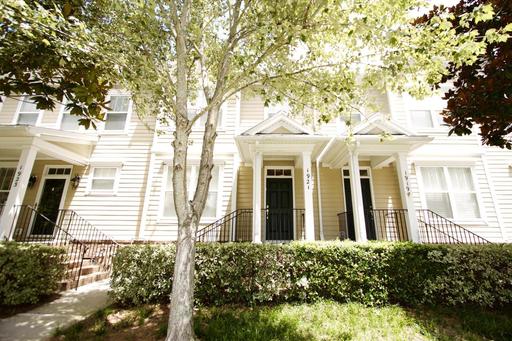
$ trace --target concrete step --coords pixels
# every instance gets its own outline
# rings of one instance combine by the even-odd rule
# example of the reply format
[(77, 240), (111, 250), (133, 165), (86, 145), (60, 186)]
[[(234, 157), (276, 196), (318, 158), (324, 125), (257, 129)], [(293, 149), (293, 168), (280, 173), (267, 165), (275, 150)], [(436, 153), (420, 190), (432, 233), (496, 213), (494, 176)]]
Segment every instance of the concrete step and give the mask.
[[(110, 277), (110, 272), (106, 271), (97, 271), (90, 273), (86, 274), (82, 274), (78, 280), (78, 287), (106, 279)], [(77, 280), (72, 278), (68, 280), (64, 280), (59, 282), (59, 291), (63, 291), (76, 288)]]

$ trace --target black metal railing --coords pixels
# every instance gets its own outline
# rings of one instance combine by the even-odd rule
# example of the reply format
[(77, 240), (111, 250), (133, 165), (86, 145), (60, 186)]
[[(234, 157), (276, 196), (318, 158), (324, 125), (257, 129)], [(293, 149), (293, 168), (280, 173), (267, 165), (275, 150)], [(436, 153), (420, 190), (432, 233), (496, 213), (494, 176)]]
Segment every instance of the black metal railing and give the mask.
[(65, 249), (65, 254), (58, 260), (68, 265), (63, 280), (71, 283), (76, 288), (79, 282), (85, 254), (87, 251), (87, 246), (83, 243), (75, 238), (69, 233), (61, 228), (57, 223), (52, 221), (33, 207), (28, 205), (22, 205), (13, 207), (14, 211), (13, 220), (9, 230), (13, 240), (20, 243), (32, 243), (43, 244), (54, 247), (59, 247)]
[[(408, 240), (406, 217), (407, 211), (406, 209), (374, 209), (365, 211), (365, 220), (368, 239), (372, 239), (390, 241), (403, 241)], [(342, 212), (337, 214), (338, 218), (339, 238), (342, 240), (348, 239), (355, 240), (355, 234), (353, 222), (353, 212)]]
[(109, 236), (94, 226), (89, 222), (72, 210), (66, 209), (60, 209), (58, 217), (58, 223), (61, 228), (88, 247), (83, 259), (89, 260), (95, 265), (99, 266), (99, 272), (111, 272), (113, 259), (120, 245)]
[(305, 240), (305, 231), (304, 227), (305, 223), (305, 209), (292, 208), (290, 209), (276, 209), (268, 208), (261, 210), (262, 217), (261, 221), (262, 223), (262, 227), (265, 231), (265, 236), (264, 240), (269, 243), (281, 243), (296, 240)]
[(239, 209), (232, 212), (212, 223), (198, 230), (196, 237), (196, 241), (201, 242), (228, 242), (232, 241), (241, 242), (248, 242), (252, 240), (252, 217), (253, 209)]
[(407, 209), (372, 209), (370, 212), (373, 226), (375, 230), (377, 240), (396, 241), (405, 241), (409, 240), (407, 230), (407, 221), (406, 217), (407, 213)]
[(424, 243), (445, 244), (485, 244), (490, 243), (488, 240), (476, 234), (429, 209), (421, 209), (416, 211), (417, 215), (420, 241)]
[(27, 205), (14, 206), (13, 220), (10, 229), (11, 238), (16, 242), (25, 243), (38, 243), (58, 247), (63, 247), (66, 251), (66, 258), (61, 261), (68, 263), (68, 270), (63, 280), (71, 283), (71, 287), (78, 287), (84, 261), (88, 260), (97, 267), (97, 272), (110, 272), (114, 255), (119, 247), (118, 243), (71, 210), (59, 210), (56, 222), (50, 219), (34, 207)]

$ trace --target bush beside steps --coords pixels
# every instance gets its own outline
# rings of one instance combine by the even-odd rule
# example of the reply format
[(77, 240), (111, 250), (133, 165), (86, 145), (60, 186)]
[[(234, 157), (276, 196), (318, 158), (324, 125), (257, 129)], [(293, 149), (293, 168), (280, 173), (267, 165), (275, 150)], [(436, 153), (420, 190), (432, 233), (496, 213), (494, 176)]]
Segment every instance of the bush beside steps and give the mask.
[[(484, 307), (500, 307), (512, 302), (512, 245), (491, 244), (474, 246), (464, 245), (431, 245), (408, 243), (376, 243), (360, 244), (348, 242), (316, 242), (279, 245), (238, 243), (222, 244), (198, 244), (196, 256), (195, 298), (197, 305), (222, 305), (227, 304), (250, 305), (265, 303), (296, 302), (307, 302), (330, 298), (339, 302), (358, 302), (367, 305), (381, 305), (389, 303), (399, 303), (405, 305), (474, 305)], [(171, 291), (175, 249), (174, 244), (164, 245), (137, 245), (125, 247), (119, 250), (114, 260), (112, 279), (112, 296), (119, 303), (136, 305), (148, 303), (167, 302)]]

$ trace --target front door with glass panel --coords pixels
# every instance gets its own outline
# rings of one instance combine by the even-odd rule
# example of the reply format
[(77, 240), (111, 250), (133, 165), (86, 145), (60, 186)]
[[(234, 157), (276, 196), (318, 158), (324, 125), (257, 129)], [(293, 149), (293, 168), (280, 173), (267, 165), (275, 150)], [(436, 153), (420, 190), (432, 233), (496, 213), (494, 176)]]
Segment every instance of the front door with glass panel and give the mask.
[(284, 241), (293, 239), (293, 201), (292, 178), (267, 178), (266, 183), (266, 240), (277, 240)]
[(48, 168), (47, 173), (47, 177), (43, 180), (42, 187), (37, 207), (37, 211), (38, 213), (33, 221), (31, 233), (33, 235), (52, 235), (59, 215), (59, 211), (64, 197), (66, 186), (71, 169), (69, 168)]
[[(361, 172), (360, 177), (363, 203), (365, 220), (367, 239), (370, 240), (376, 240), (376, 233), (375, 224), (372, 213), (373, 206), (370, 179), (368, 170), (365, 169), (360, 171)], [(350, 180), (349, 170), (343, 170), (344, 189), (344, 193), (347, 216), (348, 236), (350, 240), (356, 240), (354, 221)]]

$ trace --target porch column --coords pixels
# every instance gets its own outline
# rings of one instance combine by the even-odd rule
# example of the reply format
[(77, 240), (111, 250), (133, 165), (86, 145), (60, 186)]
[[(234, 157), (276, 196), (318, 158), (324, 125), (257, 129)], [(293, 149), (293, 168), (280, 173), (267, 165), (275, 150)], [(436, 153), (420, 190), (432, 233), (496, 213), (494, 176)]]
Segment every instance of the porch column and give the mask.
[(405, 153), (399, 153), (395, 155), (396, 165), (403, 208), (407, 209), (406, 220), (409, 239), (414, 242), (419, 242), (419, 237), (418, 226), (415, 207), (412, 196), (410, 192), (409, 183), (409, 174), (407, 168), (407, 161)]
[(362, 195), (358, 154), (355, 145), (349, 145), (349, 158), (348, 163), (350, 175), (350, 181), (354, 226), (356, 237), (356, 241), (361, 242), (366, 242), (367, 240), (366, 228), (364, 211), (364, 207)]
[(314, 214), (313, 207), (313, 179), (311, 169), (311, 152), (302, 152), (303, 170), (304, 199), (305, 216), (304, 221), (305, 236), (305, 240), (310, 241), (315, 240)]
[(0, 239), (12, 239), (13, 227), (15, 226), (16, 222), (15, 210), (17, 205), (22, 205), (24, 197), (33, 166), (37, 153), (37, 149), (34, 145), (24, 148), (21, 153), (14, 177), (0, 220)]
[(262, 156), (261, 152), (255, 152), (253, 160), (253, 225), (253, 237), (252, 241), (255, 243), (261, 243), (261, 200), (262, 186), (261, 182), (262, 174)]

